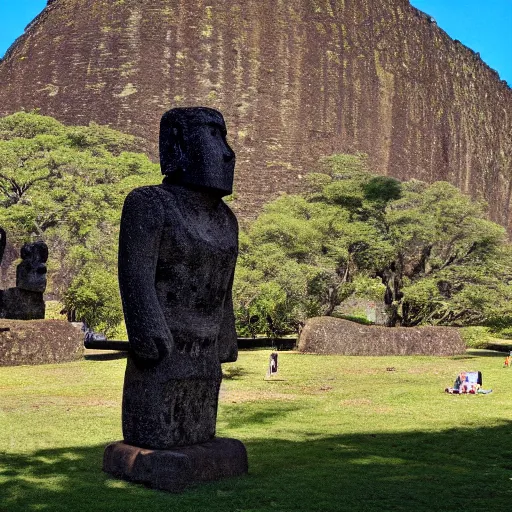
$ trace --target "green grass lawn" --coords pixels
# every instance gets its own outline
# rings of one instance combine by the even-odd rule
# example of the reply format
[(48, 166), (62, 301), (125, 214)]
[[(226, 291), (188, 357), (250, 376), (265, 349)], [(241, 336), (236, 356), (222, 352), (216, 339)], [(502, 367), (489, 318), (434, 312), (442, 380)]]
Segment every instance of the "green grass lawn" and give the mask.
[[(128, 511), (225, 512), (444, 511), (471, 512), (512, 510), (512, 369), (503, 369), (504, 354), (472, 350), (464, 356), (443, 358), (423, 357), (363, 357), (317, 356), (286, 352), (280, 353), (280, 373), (273, 381), (264, 381), (270, 350), (242, 352), (237, 363), (226, 365), (228, 377), (223, 382), (217, 434), (241, 439), (248, 449), (250, 469), (249, 476), (203, 485), (178, 496), (113, 479), (101, 471), (104, 445), (122, 438), (120, 420), (124, 359), (94, 356), (76, 363), (30, 367), (0, 368), (0, 511)], [(491, 395), (453, 396), (442, 393), (460, 370), (481, 370), (485, 387), (494, 389)]]

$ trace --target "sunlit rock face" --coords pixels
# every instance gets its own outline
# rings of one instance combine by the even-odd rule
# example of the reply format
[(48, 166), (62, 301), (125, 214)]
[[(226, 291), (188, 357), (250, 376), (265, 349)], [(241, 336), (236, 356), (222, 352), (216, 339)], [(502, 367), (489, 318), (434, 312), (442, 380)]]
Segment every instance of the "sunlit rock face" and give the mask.
[(448, 37), (431, 18), (410, 6), (407, 0), (143, 0), (54, 0), (28, 28), (25, 35), (10, 49), (0, 67), (0, 114), (35, 108), (68, 123), (81, 124), (96, 121), (146, 138), (149, 153), (156, 158), (158, 125), (161, 113), (175, 106), (205, 105), (222, 111), (230, 128), (230, 142), (237, 154), (234, 209), (244, 217), (254, 217), (263, 203), (283, 191), (297, 192), (320, 156), (336, 152), (361, 151), (369, 153), (372, 165), (379, 173), (429, 181), (446, 180), (475, 196), (483, 195), (489, 202), (491, 218), (512, 229), (510, 210), (512, 187), (512, 91), (474, 52)]

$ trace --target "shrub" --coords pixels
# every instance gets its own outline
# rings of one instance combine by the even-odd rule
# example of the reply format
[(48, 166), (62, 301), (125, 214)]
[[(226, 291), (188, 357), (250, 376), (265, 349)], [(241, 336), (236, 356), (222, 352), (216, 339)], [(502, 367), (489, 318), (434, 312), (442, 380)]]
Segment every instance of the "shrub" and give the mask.
[(463, 340), (468, 348), (485, 348), (492, 339), (490, 328), (482, 326), (472, 326), (468, 327), (460, 328), (460, 333)]

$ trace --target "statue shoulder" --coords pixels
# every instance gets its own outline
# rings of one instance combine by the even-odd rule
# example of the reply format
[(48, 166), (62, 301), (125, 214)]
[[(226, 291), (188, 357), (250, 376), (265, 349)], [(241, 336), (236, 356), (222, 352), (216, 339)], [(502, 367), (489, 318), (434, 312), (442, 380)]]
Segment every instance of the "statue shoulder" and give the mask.
[(154, 185), (152, 186), (145, 186), (136, 188), (129, 192), (125, 200), (131, 202), (146, 201), (153, 201), (159, 198), (159, 186)]
[(125, 207), (129, 206), (132, 207), (139, 207), (145, 204), (145, 209), (151, 209), (152, 207), (161, 208), (161, 204), (165, 194), (159, 185), (154, 185), (152, 186), (146, 186), (133, 189), (127, 196), (125, 200)]
[(162, 202), (162, 195), (158, 186), (144, 186), (132, 190), (127, 196), (124, 201), (122, 217), (126, 219), (144, 219), (149, 222), (152, 221), (157, 224), (162, 223), (164, 208)]

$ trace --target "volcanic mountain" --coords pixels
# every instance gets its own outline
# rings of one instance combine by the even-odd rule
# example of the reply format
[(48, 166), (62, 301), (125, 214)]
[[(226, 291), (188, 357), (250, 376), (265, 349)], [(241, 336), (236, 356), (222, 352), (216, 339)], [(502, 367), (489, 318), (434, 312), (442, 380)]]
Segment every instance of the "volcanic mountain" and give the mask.
[(512, 161), (512, 90), (471, 50), (449, 37), (431, 18), (403, 0), (50, 0), (46, 9), (28, 26), (0, 63), (0, 115), (33, 108), (71, 124), (101, 123), (145, 138), (149, 153), (156, 158), (159, 118), (164, 111), (174, 106), (203, 105), (220, 109), (226, 117), (230, 140), (238, 156), (235, 207), (244, 217), (254, 217), (262, 203), (284, 191), (299, 191), (305, 174), (314, 169), (318, 158), (335, 152), (368, 152), (374, 170), (402, 179), (415, 178), (426, 181), (447, 180), (474, 196), (483, 196), (489, 201), (491, 218), (511, 229)]

